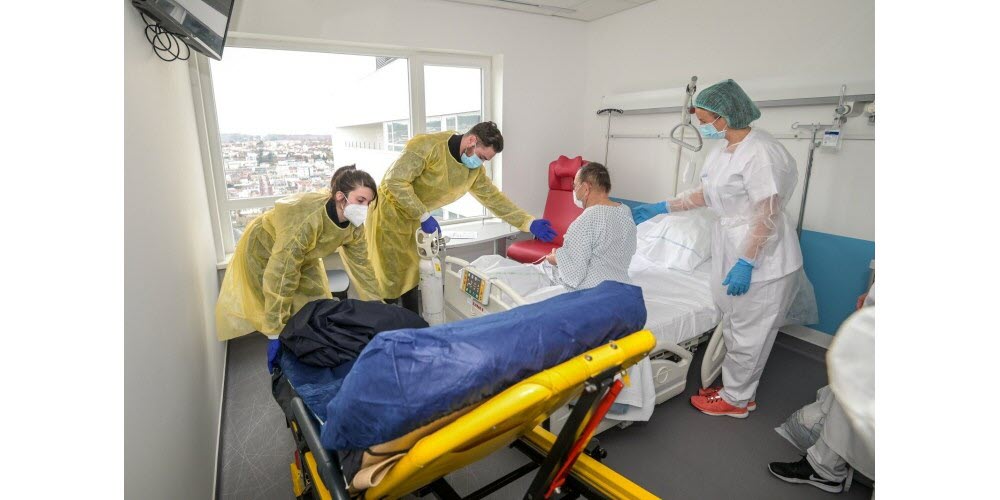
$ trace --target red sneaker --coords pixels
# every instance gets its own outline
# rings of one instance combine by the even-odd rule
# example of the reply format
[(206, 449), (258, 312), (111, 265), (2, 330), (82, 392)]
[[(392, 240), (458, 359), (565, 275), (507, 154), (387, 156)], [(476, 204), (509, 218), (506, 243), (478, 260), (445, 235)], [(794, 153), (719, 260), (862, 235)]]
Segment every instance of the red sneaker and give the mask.
[[(708, 388), (699, 388), (698, 395), (701, 396), (712, 396), (717, 394), (723, 388), (719, 387), (712, 387)], [(748, 402), (746, 409), (751, 412), (756, 410), (757, 406), (756, 402), (752, 400)]]
[(730, 416), (736, 418), (746, 418), (749, 414), (748, 409), (734, 406), (728, 403), (717, 394), (706, 396), (693, 395), (690, 400), (692, 405), (697, 409), (703, 413), (714, 416)]

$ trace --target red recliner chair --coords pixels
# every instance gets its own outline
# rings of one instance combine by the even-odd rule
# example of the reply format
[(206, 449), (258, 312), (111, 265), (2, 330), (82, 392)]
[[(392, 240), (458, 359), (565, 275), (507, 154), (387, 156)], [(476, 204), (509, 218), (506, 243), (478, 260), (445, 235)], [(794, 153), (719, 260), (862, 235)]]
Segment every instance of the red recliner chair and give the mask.
[(573, 181), (578, 170), (587, 163), (581, 156), (571, 158), (561, 155), (558, 159), (550, 163), (548, 173), (550, 189), (547, 198), (543, 218), (548, 219), (558, 236), (551, 242), (547, 243), (537, 239), (520, 241), (510, 245), (507, 251), (507, 256), (512, 259), (524, 263), (534, 263), (555, 249), (561, 247), (563, 243), (563, 237), (571, 223), (582, 213), (583, 209), (577, 207), (573, 201)]

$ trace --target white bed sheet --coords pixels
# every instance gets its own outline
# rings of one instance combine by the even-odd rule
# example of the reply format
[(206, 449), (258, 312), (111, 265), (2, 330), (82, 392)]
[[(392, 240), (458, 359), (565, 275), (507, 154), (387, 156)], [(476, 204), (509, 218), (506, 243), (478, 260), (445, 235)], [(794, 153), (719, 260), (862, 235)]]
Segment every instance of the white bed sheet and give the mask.
[(642, 288), (647, 312), (646, 328), (654, 334), (658, 342), (665, 341), (677, 344), (696, 337), (716, 326), (720, 320), (721, 316), (713, 301), (710, 285), (711, 260), (704, 262), (693, 271), (688, 272), (649, 265), (640, 258), (634, 258), (629, 272), (634, 283)]
[[(721, 318), (711, 294), (710, 283), (711, 260), (706, 261), (690, 272), (656, 265), (636, 254), (630, 266), (629, 273), (633, 283), (642, 288), (647, 312), (646, 328), (653, 332), (659, 342), (665, 341), (677, 344), (699, 336), (717, 325)], [(534, 303), (566, 292), (565, 287), (558, 285), (542, 286), (552, 281), (539, 266), (526, 265), (497, 255), (486, 255), (469, 263), (492, 278), (501, 280), (523, 296), (526, 303)]]

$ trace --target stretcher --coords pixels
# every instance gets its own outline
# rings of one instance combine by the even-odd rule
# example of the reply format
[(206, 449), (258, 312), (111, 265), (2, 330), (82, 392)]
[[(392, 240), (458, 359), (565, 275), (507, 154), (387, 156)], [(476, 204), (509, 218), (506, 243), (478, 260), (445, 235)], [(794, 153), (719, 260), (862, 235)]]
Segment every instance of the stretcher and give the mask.
[[(591, 350), (523, 380), (484, 402), (438, 430), (422, 438), (400, 459), (377, 485), (361, 493), (365, 499), (395, 499), (411, 493), (420, 496), (432, 494), (441, 499), (462, 499), (443, 477), (477, 461), (504, 447), (513, 447), (533, 460), (463, 498), (483, 498), (518, 479), (534, 472), (534, 478), (523, 498), (575, 498), (644, 499), (657, 497), (601, 463), (606, 451), (593, 444), (591, 437), (622, 383), (614, 378), (654, 350), (656, 342), (652, 332), (643, 330)], [(345, 500), (350, 498), (343, 469), (336, 453), (320, 446), (320, 423), (294, 391), (294, 387), (285, 387), (291, 390), (291, 400), (285, 413), (297, 447), (291, 467), (293, 489), (296, 497)], [(557, 437), (544, 428), (550, 414), (575, 398), (580, 399)]]

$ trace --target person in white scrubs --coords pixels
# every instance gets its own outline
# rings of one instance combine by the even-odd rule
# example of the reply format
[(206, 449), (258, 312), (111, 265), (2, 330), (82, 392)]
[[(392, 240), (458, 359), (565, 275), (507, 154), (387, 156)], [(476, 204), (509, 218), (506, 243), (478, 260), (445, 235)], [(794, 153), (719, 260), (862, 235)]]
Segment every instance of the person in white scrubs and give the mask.
[(823, 399), (818, 400), (820, 413), (808, 426), (822, 429), (812, 442), (798, 442), (787, 434), (781, 434), (806, 455), (796, 462), (771, 462), (767, 468), (776, 477), (792, 484), (808, 484), (833, 494), (849, 490), (855, 469), (870, 479), (875, 480), (875, 422), (874, 415), (875, 393), (875, 285), (860, 302), (859, 310), (847, 319), (839, 329), (827, 355), (828, 373), (831, 391), (820, 390)]
[(706, 139), (719, 139), (719, 144), (707, 155), (702, 172), (700, 187), (671, 200), (638, 206), (632, 212), (637, 225), (659, 214), (708, 207), (720, 217), (713, 230), (712, 249), (713, 297), (723, 316), (723, 337), (727, 352), (722, 368), (722, 387), (703, 389), (691, 398), (691, 405), (706, 414), (746, 418), (756, 407), (755, 397), (760, 379), (779, 327), (783, 325), (789, 308), (801, 284), (795, 273), (802, 268), (802, 256), (794, 226), (784, 209), (794, 190), (798, 177), (795, 160), (771, 134), (750, 125), (760, 117), (760, 111), (739, 85), (730, 79), (705, 88), (697, 95), (692, 112), (700, 123), (699, 130)]

